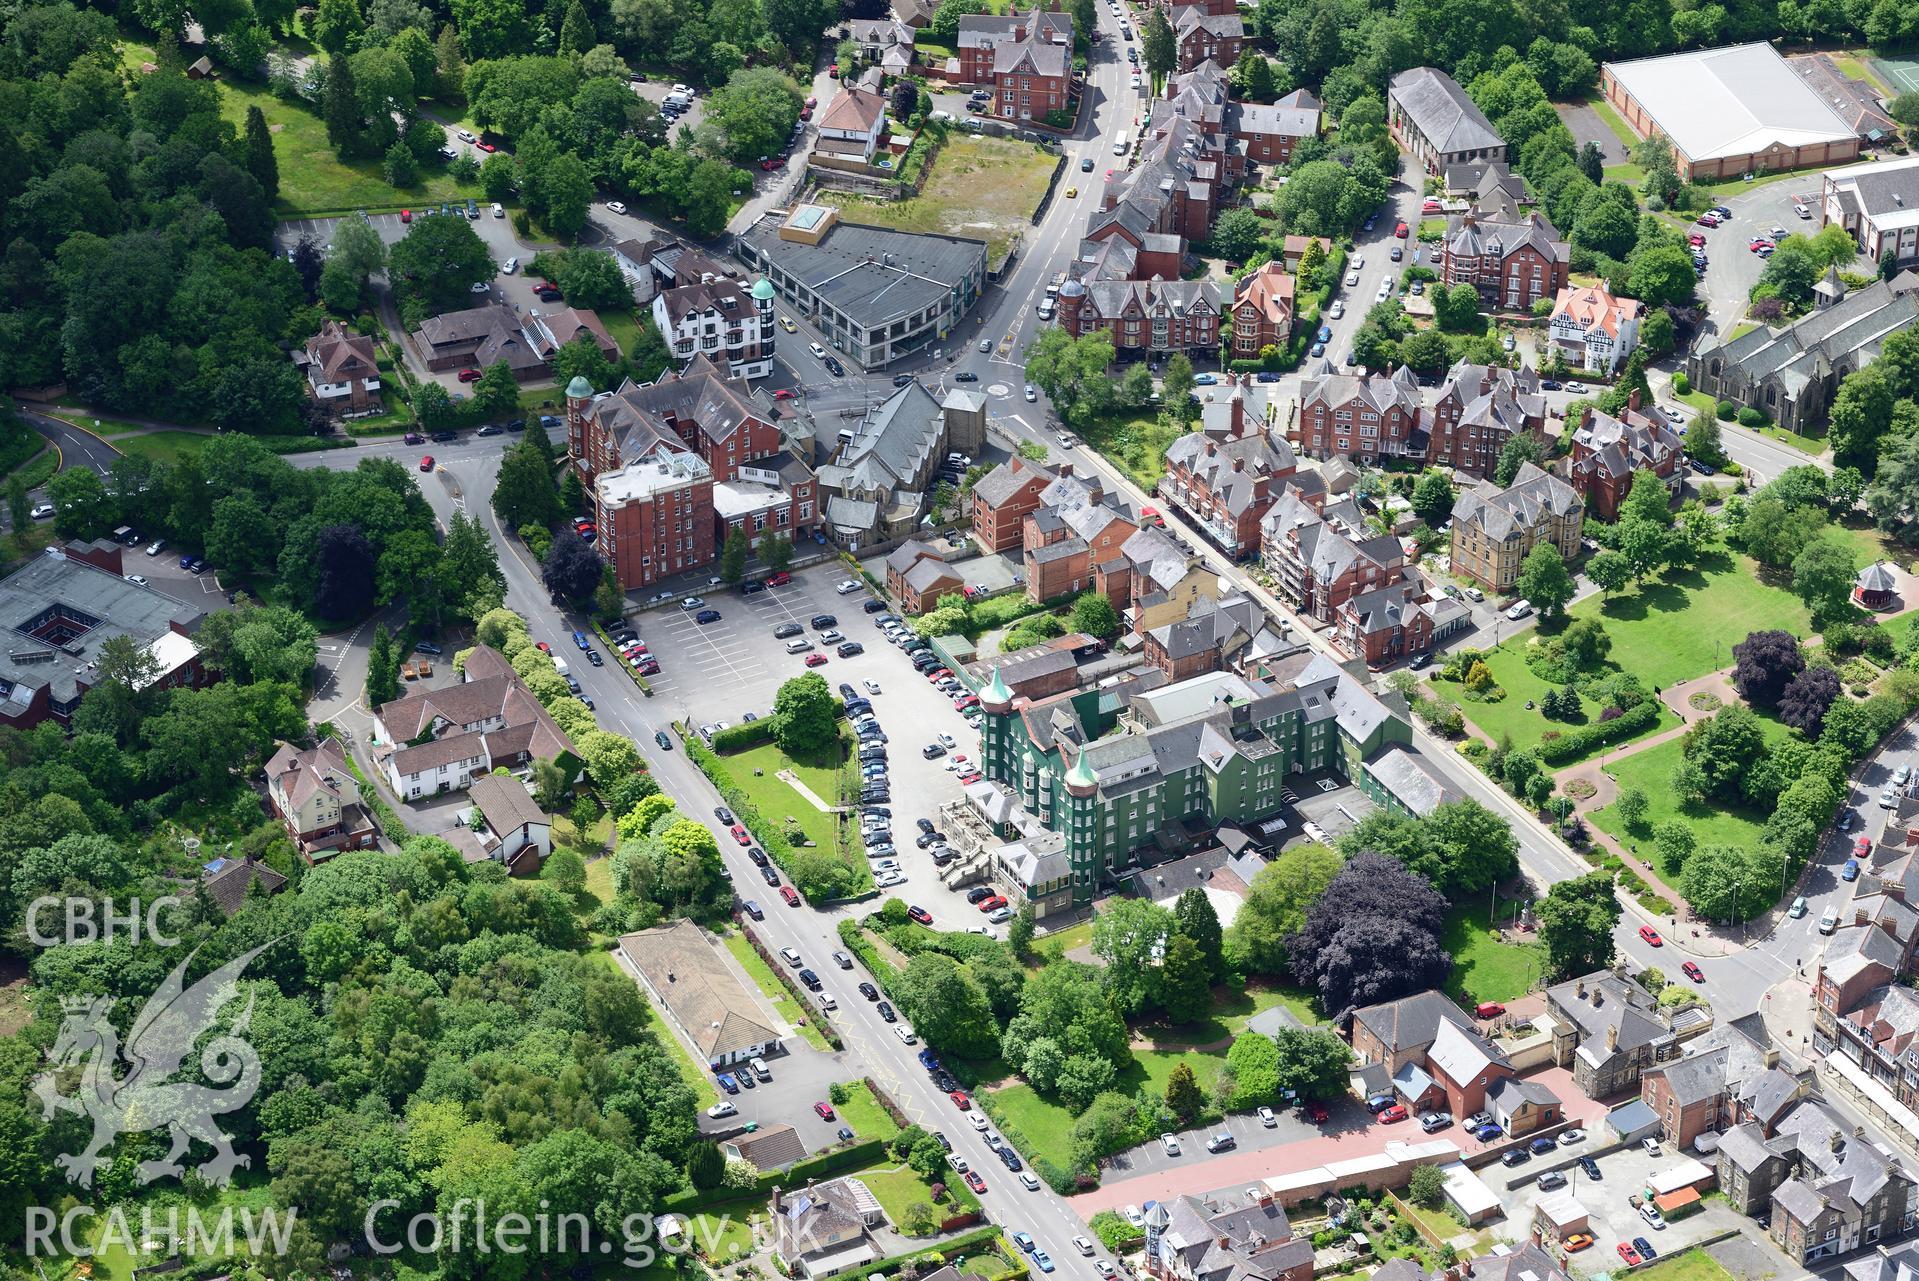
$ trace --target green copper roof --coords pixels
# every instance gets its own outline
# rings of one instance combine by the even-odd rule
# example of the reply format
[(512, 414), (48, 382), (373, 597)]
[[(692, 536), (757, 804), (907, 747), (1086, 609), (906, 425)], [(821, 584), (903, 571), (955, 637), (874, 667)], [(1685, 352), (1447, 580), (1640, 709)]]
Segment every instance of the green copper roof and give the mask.
[(768, 280), (763, 277), (754, 283), (751, 290), (751, 296), (757, 301), (768, 301), (774, 298), (775, 290)]
[(565, 396), (570, 399), (584, 399), (591, 398), (594, 393), (590, 383), (581, 375), (576, 375), (569, 383), (565, 389)]
[(1083, 751), (1076, 759), (1065, 780), (1069, 787), (1097, 787), (1097, 777), (1087, 764)]
[(1012, 694), (1009, 688), (1005, 683), (1001, 674), (1000, 668), (996, 666), (993, 671), (993, 678), (985, 692), (985, 699), (1003, 704), (1011, 702)]

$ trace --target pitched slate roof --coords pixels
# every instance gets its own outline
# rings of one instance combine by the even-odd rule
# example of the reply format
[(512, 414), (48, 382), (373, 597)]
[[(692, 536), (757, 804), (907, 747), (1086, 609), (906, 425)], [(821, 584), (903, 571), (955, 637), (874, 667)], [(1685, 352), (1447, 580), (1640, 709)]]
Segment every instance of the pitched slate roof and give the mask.
[(779, 1039), (760, 1006), (736, 976), (717, 941), (692, 922), (682, 919), (667, 925), (623, 935), (618, 941), (622, 952), (666, 1004), (681, 1027), (710, 1061)]
[(1624, 479), (1641, 469), (1658, 471), (1675, 463), (1683, 452), (1683, 440), (1669, 427), (1658, 419), (1627, 409), (1619, 419), (1594, 409), (1589, 420), (1576, 431), (1573, 440), (1576, 475), (1588, 471), (1607, 478)]
[(1389, 90), (1390, 100), (1397, 102), (1420, 134), (1440, 153), (1505, 147), (1505, 143), (1492, 124), (1451, 77), (1429, 66), (1404, 71), (1393, 77)]
[(551, 822), (535, 802), (524, 784), (509, 775), (490, 774), (472, 784), (468, 790), (469, 797), (494, 832), (503, 836), (527, 825), (536, 826), (547, 825)]
[(1471, 1018), (1449, 998), (1435, 990), (1428, 990), (1393, 1001), (1362, 1008), (1354, 1012), (1355, 1022), (1366, 1028), (1391, 1053), (1429, 1046), (1434, 1043), (1442, 1024), (1471, 1029)]
[(1534, 464), (1526, 463), (1516, 475), (1514, 484), (1503, 491), (1484, 481), (1462, 496), (1454, 509), (1455, 527), (1478, 526), (1494, 541), (1502, 541), (1522, 530), (1535, 528), (1549, 516), (1567, 516), (1579, 510), (1581, 503), (1578, 493), (1564, 481), (1541, 470)]

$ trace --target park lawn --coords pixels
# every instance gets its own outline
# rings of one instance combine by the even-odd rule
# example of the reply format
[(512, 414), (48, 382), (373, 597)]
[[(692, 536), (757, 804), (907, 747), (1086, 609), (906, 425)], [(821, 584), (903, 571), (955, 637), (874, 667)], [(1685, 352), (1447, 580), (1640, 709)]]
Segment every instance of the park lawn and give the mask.
[(139, 435), (130, 435), (116, 440), (115, 447), (124, 453), (142, 455), (165, 463), (175, 463), (197, 455), (210, 437), (197, 433), (178, 430), (161, 430)]
[(1909, 635), (1919, 621), (1919, 611), (1911, 611), (1883, 621), (1880, 625), (1887, 634), (1893, 637), (1895, 643), (1903, 647)]
[(1637, 1281), (1733, 1281), (1732, 1275), (1703, 1249), (1694, 1248), (1679, 1254), (1662, 1257), (1649, 1266), (1634, 1269), (1632, 1274)]
[(1093, 922), (1090, 918), (1072, 926), (1037, 937), (1035, 943), (1036, 948), (1051, 944), (1057, 944), (1063, 952), (1070, 952), (1075, 949), (1091, 946)]
[[(776, 744), (769, 743), (721, 758), (736, 784), (749, 795), (754, 806), (768, 821), (777, 824), (786, 816), (793, 817), (816, 846), (833, 849), (838, 824), (833, 813), (823, 811), (777, 776), (779, 770), (789, 770), (827, 805), (837, 804), (842, 764), (818, 760), (806, 764), (785, 755)], [(849, 828), (848, 840), (857, 839)]]
[(1443, 924), (1442, 944), (1454, 961), (1445, 991), (1467, 1009), (1483, 1001), (1512, 1001), (1527, 994), (1542, 982), (1545, 966), (1545, 948), (1539, 943), (1515, 944), (1507, 942), (1487, 924), (1492, 905), (1484, 893), (1454, 903)]
[(1902, 567), (1912, 563), (1913, 551), (1890, 536), (1868, 524), (1839, 526), (1843, 533), (1854, 545), (1863, 564), (1881, 560), (1887, 560)]
[(1100, 420), (1078, 429), (1078, 434), (1110, 463), (1122, 471), (1143, 490), (1154, 491), (1165, 472), (1165, 455), (1168, 449), (1186, 431), (1161, 423), (1156, 414), (1122, 415)]
[[(992, 1091), (990, 1096), (1008, 1123), (1025, 1138), (1028, 1151), (1061, 1154), (1070, 1152), (1075, 1114), (1064, 1105), (1043, 1098), (1028, 1084), (1019, 1084)], [(1134, 1064), (1119, 1074), (1113, 1089), (1131, 1098), (1142, 1088), (1148, 1089), (1157, 1097), (1163, 1097), (1168, 1078), (1177, 1065), (1184, 1062), (1194, 1069), (1199, 1085), (1209, 1096), (1219, 1069), (1224, 1063), (1224, 1052), (1142, 1050), (1134, 1048)]]
[[(1616, 802), (1589, 814), (1595, 825), (1631, 847), (1644, 838), (1650, 851), (1650, 836), (1660, 823), (1675, 819), (1685, 822), (1693, 831), (1696, 847), (1715, 845), (1751, 846), (1760, 840), (1767, 814), (1744, 805), (1724, 806), (1712, 802), (1696, 807), (1684, 805), (1670, 786), (1671, 775), (1683, 759), (1683, 738), (1677, 738), (1613, 762), (1605, 771), (1622, 789), (1637, 788), (1649, 799), (1646, 815), (1638, 829), (1628, 831), (1616, 812)], [(1791, 732), (1780, 722), (1763, 716), (1759, 718), (1768, 746), (1782, 740)], [(1667, 878), (1677, 876), (1679, 869), (1662, 867), (1658, 870)]]
[(813, 1048), (829, 1053), (833, 1051), (822, 1033), (813, 1023), (806, 1012), (743, 933), (735, 931), (724, 935), (725, 946), (753, 980), (779, 1016), (798, 1029), (803, 1037)]
[(1822, 438), (1802, 435), (1776, 424), (1768, 423), (1751, 430), (1809, 455), (1816, 456), (1826, 453), (1828, 442)]
[(1572, 618), (1597, 618), (1614, 640), (1608, 661), (1660, 689), (1732, 664), (1731, 648), (1755, 630), (1784, 629), (1804, 638), (1811, 630), (1806, 607), (1787, 591), (1760, 581), (1758, 563), (1720, 548), (1703, 559), (1697, 568), (1668, 572), (1662, 578), (1606, 598), (1591, 596), (1570, 608)]
[(342, 161), (327, 140), (325, 124), (318, 114), (301, 103), (282, 101), (262, 86), (223, 78), (218, 81), (224, 117), (243, 130), (248, 107), (259, 106), (272, 133), (281, 184), (274, 210), (283, 216), (307, 216), (385, 210), (478, 197), (479, 186), (459, 187), (437, 160), (423, 167), (422, 181), (409, 189), (395, 188), (384, 179), (379, 159)]
[[(933, 1205), (929, 1184), (908, 1165), (901, 1163), (895, 1166), (862, 1170), (857, 1176), (880, 1202), (890, 1223), (904, 1235), (904, 1217), (909, 1206), (921, 1202)], [(947, 1199), (944, 1205), (934, 1205), (936, 1218), (944, 1218), (978, 1209), (979, 1201), (959, 1177), (952, 1177), (946, 1184)]]
[[(1433, 680), (1427, 684), (1434, 694), (1458, 706), (1464, 716), (1496, 743), (1508, 738), (1515, 747), (1536, 746), (1548, 730), (1573, 728), (1594, 721), (1604, 709), (1598, 701), (1581, 695), (1584, 718), (1581, 722), (1551, 722), (1537, 709), (1547, 691), (1556, 687), (1534, 674), (1525, 662), (1525, 649), (1536, 633), (1532, 629), (1488, 652), (1485, 661), (1506, 696), (1495, 703), (1467, 699), (1463, 683)], [(1657, 724), (1645, 732), (1647, 736), (1679, 725), (1678, 716), (1662, 706)], [(1613, 743), (1555, 765), (1554, 770), (1564, 769), (1623, 744)], [(1636, 667), (1619, 661), (1620, 644), (1615, 628), (1608, 621), (1608, 630), (1614, 633), (1613, 666), (1636, 671)]]
[(853, 1129), (860, 1139), (889, 1141), (899, 1133), (899, 1128), (880, 1104), (865, 1081), (847, 1082), (848, 1096), (845, 1103), (833, 1105), (842, 1121)]
[(1315, 1006), (1311, 994), (1303, 989), (1277, 986), (1259, 986), (1248, 989), (1219, 986), (1213, 989), (1213, 1004), (1208, 1017), (1189, 1024), (1175, 1025), (1157, 1021), (1135, 1025), (1135, 1035), (1163, 1049), (1170, 1050), (1227, 1043), (1244, 1033), (1253, 1018), (1274, 1006), (1285, 1005), (1302, 1024), (1310, 1027), (1325, 1022)]
[(1031, 144), (1004, 139), (956, 134), (950, 135), (932, 162), (931, 175), (918, 196), (895, 202), (881, 202), (836, 192), (822, 192), (821, 201), (839, 206), (848, 220), (918, 233), (936, 233), (987, 240), (990, 262), (1000, 261), (1014, 237), (1026, 229), (1060, 162), (1059, 154), (1045, 152)]
[[(688, 1048), (666, 1023), (663, 1016), (642, 989), (642, 996), (647, 1008), (649, 1030), (678, 1062), (682, 1077), (695, 1092), (697, 1105), (703, 1109), (719, 1101), (719, 1092), (711, 1073), (704, 1070), (692, 1059)], [(594, 960), (629, 982), (638, 982), (614, 960), (612, 951), (603, 950), (590, 953)]]

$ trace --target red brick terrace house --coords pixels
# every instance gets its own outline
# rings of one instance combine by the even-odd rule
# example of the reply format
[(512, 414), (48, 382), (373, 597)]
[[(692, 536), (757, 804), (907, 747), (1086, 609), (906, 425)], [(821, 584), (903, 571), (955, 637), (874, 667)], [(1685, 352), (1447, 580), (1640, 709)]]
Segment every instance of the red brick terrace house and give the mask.
[(1255, 163), (1278, 166), (1290, 162), (1293, 149), (1302, 139), (1317, 136), (1321, 127), (1323, 104), (1308, 91), (1301, 88), (1271, 104), (1234, 103), (1229, 107), (1226, 117), (1227, 128), (1234, 139), (1244, 144), (1246, 158)]
[(1071, 465), (1063, 465), (1056, 471), (1016, 456), (979, 479), (972, 488), (972, 534), (979, 545), (985, 552), (1005, 552), (1021, 547), (1023, 518), (1038, 508), (1042, 491), (1061, 475), (1071, 475)]
[(1187, 73), (1208, 60), (1222, 67), (1230, 67), (1237, 62), (1245, 39), (1245, 25), (1236, 10), (1223, 14), (1212, 13), (1206, 4), (1189, 4), (1173, 8), (1168, 15), (1176, 43), (1178, 70)]
[(1362, 592), (1346, 600), (1336, 611), (1336, 640), (1345, 653), (1365, 661), (1370, 669), (1379, 670), (1411, 655), (1430, 651), (1434, 644), (1468, 625), (1471, 617), (1463, 604), (1444, 596), (1434, 596), (1416, 569), (1407, 568), (1401, 582)]
[(1451, 468), (1483, 479), (1494, 475), (1500, 454), (1512, 436), (1528, 434), (1543, 440), (1546, 406), (1534, 373), (1460, 362), (1452, 368), (1436, 402), (1424, 412), (1423, 421), (1430, 437), (1428, 460), (1433, 465)]
[(1435, 1039), (1426, 1056), (1425, 1071), (1449, 1105), (1444, 1109), (1456, 1117), (1466, 1117), (1485, 1107), (1489, 1090), (1498, 1082), (1516, 1077), (1517, 1073), (1504, 1053), (1470, 1027), (1447, 1021), (1438, 1026)]
[(1150, 280), (1067, 280), (1059, 295), (1061, 323), (1074, 338), (1102, 329), (1112, 335), (1118, 358), (1127, 359), (1176, 353), (1201, 355), (1218, 352), (1221, 305), (1220, 287), (1212, 281), (1163, 280), (1156, 276)]
[(1676, 498), (1683, 483), (1683, 439), (1663, 421), (1628, 407), (1618, 419), (1589, 407), (1582, 423), (1574, 435), (1568, 477), (1573, 486), (1584, 495), (1589, 509), (1603, 521), (1613, 522), (1637, 472), (1650, 470), (1664, 482), (1670, 495)]
[(1406, 569), (1404, 550), (1398, 538), (1370, 534), (1357, 508), (1349, 501), (1326, 504), (1322, 498), (1288, 484), (1262, 523), (1262, 558), (1275, 577), (1275, 592), (1294, 609), (1323, 623), (1336, 624), (1341, 609), (1357, 596), (1401, 583)]
[(993, 90), (988, 108), (1004, 119), (1037, 119), (1069, 108), (1074, 34), (1072, 16), (1064, 13), (1041, 11), (1004, 15), (968, 15), (961, 18), (957, 41), (962, 82)]
[(1283, 481), (1298, 469), (1294, 453), (1285, 439), (1243, 422), (1240, 432), (1222, 440), (1203, 433), (1189, 433), (1178, 438), (1165, 452), (1167, 468), (1156, 493), (1194, 519), (1213, 540), (1234, 559), (1250, 556), (1259, 550), (1262, 521), (1279, 496)]
[(1309, 373), (1301, 389), (1297, 432), (1300, 452), (1312, 458), (1344, 457), (1370, 463), (1384, 457), (1405, 456), (1423, 460), (1427, 456), (1428, 438), (1421, 421), (1423, 399), (1419, 383), (1405, 366), (1389, 376), (1381, 374), (1359, 376), (1335, 372), (1330, 363), (1322, 362), (1316, 373)]
[(1254, 359), (1268, 347), (1283, 347), (1290, 338), (1295, 314), (1296, 278), (1279, 263), (1269, 261), (1244, 277), (1239, 284), (1232, 308), (1233, 352), (1238, 359)]
[(1089, 589), (1099, 581), (1117, 611), (1126, 607), (1132, 586), (1121, 549), (1139, 527), (1114, 501), (1102, 495), (1095, 482), (1090, 483), (1071, 477), (1060, 477), (1042, 492), (1040, 507), (1024, 518), (1023, 542), (1029, 600), (1043, 601)]
[(1514, 222), (1496, 221), (1473, 210), (1453, 220), (1442, 242), (1438, 274), (1446, 284), (1472, 283), (1490, 309), (1508, 312), (1527, 312), (1541, 299), (1551, 301), (1567, 283), (1569, 271), (1569, 247), (1549, 222), (1536, 211), (1527, 212)]

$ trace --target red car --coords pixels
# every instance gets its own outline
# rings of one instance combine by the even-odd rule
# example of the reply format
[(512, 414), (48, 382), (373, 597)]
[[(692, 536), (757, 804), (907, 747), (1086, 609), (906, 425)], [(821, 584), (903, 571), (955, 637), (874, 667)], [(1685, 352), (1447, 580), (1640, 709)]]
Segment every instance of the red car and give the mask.
[(1853, 856), (1863, 861), (1870, 856), (1873, 846), (1871, 838), (1862, 834), (1856, 839), (1853, 851)]
[(494, 153), (498, 150), (497, 146), (488, 142), (482, 141), (476, 144), (478, 148), (485, 153), (489, 154)]
[(1317, 1124), (1324, 1124), (1329, 1118), (1329, 1111), (1323, 1103), (1315, 1101), (1308, 1105), (1307, 1111), (1310, 1119)]
[(1004, 896), (993, 895), (980, 901), (977, 905), (978, 910), (983, 913), (988, 913), (1002, 907), (1007, 906), (1007, 900)]
[(829, 660), (824, 654), (814, 653), (808, 655), (804, 661), (804, 665), (810, 668), (815, 668), (826, 664)]
[(535, 648), (541, 652), (550, 656), (552, 652), (548, 643), (543, 641), (535, 643)]
[(482, 376), (482, 371), (476, 368), (467, 368), (459, 371), (457, 377), (459, 382), (466, 383), (478, 381)]
[(1707, 244), (1706, 239), (1702, 233), (1695, 232), (1687, 234), (1688, 243), (1696, 247), (1702, 248)]
[(770, 575), (766, 581), (768, 587), (777, 587), (786, 585), (793, 580), (789, 573), (782, 571)]
[(964, 786), (968, 786), (982, 780), (983, 775), (977, 771), (971, 772), (958, 775), (958, 781)]
[(813, 109), (809, 107), (803, 107), (798, 118), (803, 121), (809, 121), (812, 117)]
[(1440, 201), (1430, 198), (1424, 200), (1422, 207), (1422, 213), (1427, 214), (1437, 214), (1443, 211)]
[(986, 1192), (987, 1188), (984, 1180), (976, 1171), (968, 1170), (963, 1177), (970, 1190), (977, 1194), (982, 1194)]
[(922, 907), (915, 905), (908, 908), (909, 919), (923, 926), (930, 926), (933, 922), (933, 917), (927, 910)]
[(833, 79), (839, 79), (841, 74), (839, 65), (835, 62), (829, 66), (829, 77)]
[(1687, 961), (1681, 967), (1682, 971), (1688, 978), (1696, 983), (1702, 983), (1706, 980), (1703, 971), (1695, 962)]
[(1395, 1104), (1381, 1111), (1378, 1116), (1379, 1123), (1393, 1123), (1406, 1120), (1408, 1116), (1408, 1110), (1403, 1104)]
[(1403, 222), (1399, 222), (1396, 226), (1394, 234), (1395, 238), (1404, 239), (1408, 238), (1409, 232), (1407, 224)]
[(1749, 251), (1755, 253), (1776, 248), (1774, 243), (1768, 239), (1760, 238), (1755, 238), (1749, 242)]
[(412, 222), (412, 215), (409, 209), (402, 209), (400, 212), (400, 218), (403, 224)]
[(980, 703), (978, 697), (969, 693), (954, 701), (955, 708), (962, 712)]
[(773, 391), (775, 401), (786, 401), (796, 399), (797, 392), (790, 388), (780, 388)]
[(419, 465), (420, 472), (429, 473), (434, 469), (435, 461), (433, 456), (427, 455), (422, 458)]
[(1483, 1019), (1495, 1018), (1505, 1012), (1505, 1006), (1497, 1002), (1483, 1002), (1476, 1007), (1475, 1012), (1476, 1017)]
[(813, 1109), (817, 1116), (821, 1119), (829, 1122), (835, 1120), (835, 1114), (831, 1106), (824, 1101), (814, 1103)]
[(1639, 936), (1652, 947), (1663, 947), (1663, 940), (1657, 931), (1650, 926), (1642, 925), (1638, 930)]
[(1622, 1260), (1629, 1266), (1636, 1266), (1643, 1261), (1636, 1249), (1628, 1242), (1621, 1241), (1617, 1246), (1617, 1251)]
[(760, 160), (759, 166), (763, 171), (771, 172), (784, 167), (784, 161), (771, 158)]
[(790, 907), (800, 907), (802, 900), (793, 887), (789, 885), (782, 885), (780, 889), (781, 896)]
[(729, 829), (730, 833), (737, 842), (743, 847), (750, 845), (751, 841), (750, 835), (742, 825), (735, 823)]
[(943, 666), (932, 670), (927, 675), (928, 683), (936, 683), (941, 680), (952, 678), (952, 672)]
[(818, 103), (817, 97), (810, 96), (804, 100), (804, 108), (811, 109), (817, 107)]
[(1721, 221), (1717, 214), (1710, 211), (1699, 216), (1696, 220), (1696, 224), (1711, 228), (1716, 228), (1721, 225)]
[(949, 1098), (961, 1111), (967, 1111), (971, 1109), (970, 1098), (964, 1090), (954, 1090), (949, 1093)]

